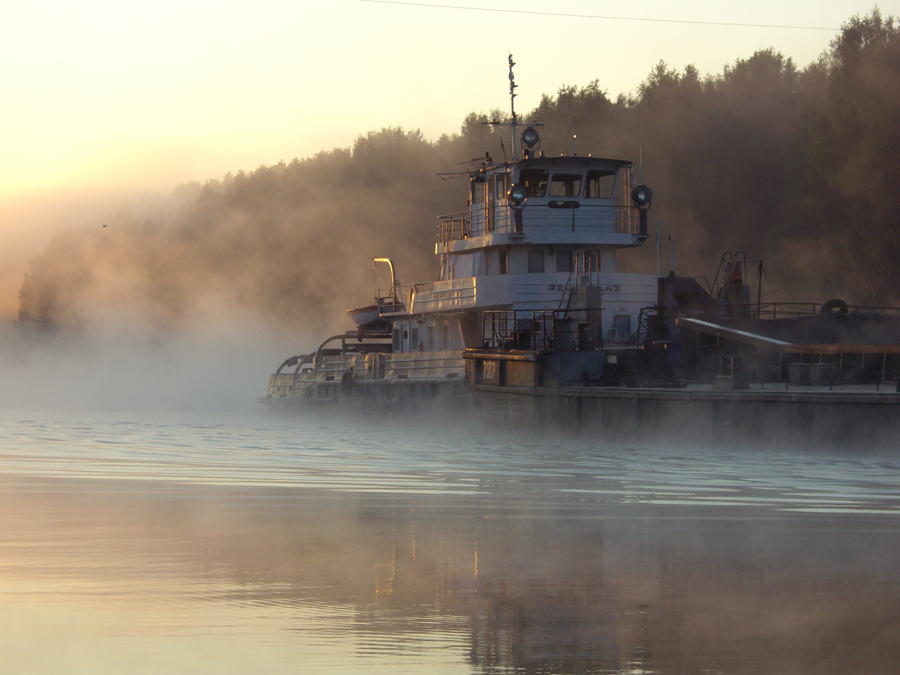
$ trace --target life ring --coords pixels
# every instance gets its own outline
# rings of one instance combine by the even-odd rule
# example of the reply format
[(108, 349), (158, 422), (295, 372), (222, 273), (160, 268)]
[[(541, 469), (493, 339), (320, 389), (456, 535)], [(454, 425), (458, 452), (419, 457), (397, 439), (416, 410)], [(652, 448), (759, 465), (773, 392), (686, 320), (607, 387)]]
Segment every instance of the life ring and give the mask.
[(842, 299), (831, 299), (823, 304), (820, 311), (821, 314), (846, 315), (849, 313), (849, 307), (847, 302)]

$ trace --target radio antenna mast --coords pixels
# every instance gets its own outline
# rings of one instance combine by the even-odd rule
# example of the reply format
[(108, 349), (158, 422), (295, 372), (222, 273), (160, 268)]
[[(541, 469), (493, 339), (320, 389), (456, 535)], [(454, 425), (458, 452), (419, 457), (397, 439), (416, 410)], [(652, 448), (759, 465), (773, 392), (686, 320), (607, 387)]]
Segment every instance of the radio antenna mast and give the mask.
[[(515, 82), (513, 68), (515, 65), (511, 52), (508, 56), (509, 72), (510, 118), (510, 121), (504, 122), (494, 119), (483, 123), (493, 126), (509, 126), (511, 130), (511, 137), (512, 161), (518, 161), (517, 150), (518, 142), (517, 135), (518, 117), (515, 111), (515, 98), (517, 95), (515, 91), (518, 86)], [(531, 133), (526, 143), (525, 158), (529, 159), (529, 153), (540, 140), (536, 133)], [(544, 126), (539, 122), (532, 122), (532, 126)]]
[(511, 142), (513, 154), (513, 161), (517, 161), (516, 142), (516, 137), (517, 115), (515, 111), (514, 100), (516, 95), (515, 90), (518, 86), (515, 84), (513, 68), (515, 65), (511, 52), (508, 56), (509, 70), (509, 90), (510, 94), (511, 128)]

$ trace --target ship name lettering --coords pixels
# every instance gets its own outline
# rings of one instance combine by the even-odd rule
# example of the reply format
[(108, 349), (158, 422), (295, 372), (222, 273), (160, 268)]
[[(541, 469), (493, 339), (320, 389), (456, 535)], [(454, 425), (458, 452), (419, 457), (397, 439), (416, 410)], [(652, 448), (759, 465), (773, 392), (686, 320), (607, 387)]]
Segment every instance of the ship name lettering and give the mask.
[[(620, 292), (620, 285), (608, 285), (600, 287), (602, 292), (607, 293), (616, 293)], [(567, 284), (551, 284), (547, 287), (550, 292), (559, 291), (563, 291), (567, 290), (568, 286)]]

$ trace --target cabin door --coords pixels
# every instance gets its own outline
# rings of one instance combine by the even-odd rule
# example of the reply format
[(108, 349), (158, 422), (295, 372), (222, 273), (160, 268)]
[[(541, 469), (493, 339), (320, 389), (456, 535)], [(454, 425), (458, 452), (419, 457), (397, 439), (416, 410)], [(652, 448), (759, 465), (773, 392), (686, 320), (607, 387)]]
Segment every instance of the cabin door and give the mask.
[(400, 328), (401, 348), (401, 352), (407, 353), (411, 351), (410, 346), (410, 327), (409, 322), (402, 322)]

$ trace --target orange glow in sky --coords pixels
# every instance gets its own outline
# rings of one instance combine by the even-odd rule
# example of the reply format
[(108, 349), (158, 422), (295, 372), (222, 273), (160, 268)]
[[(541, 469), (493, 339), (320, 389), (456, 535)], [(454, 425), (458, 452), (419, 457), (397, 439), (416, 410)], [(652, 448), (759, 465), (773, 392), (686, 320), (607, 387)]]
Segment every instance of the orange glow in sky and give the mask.
[[(723, 66), (769, 46), (792, 58), (800, 69), (817, 58), (850, 15), (869, 13), (872, 4), (858, 0), (720, 3), (706, 0), (676, 5), (655, 0), (616, 5), (585, 0), (548, 4), (530, 0), (424, 4), (334, 0), (327, 2), (264, 0), (253, 3), (169, 0), (127, 2), (36, 0), (28, 3), (8, 3), (0, 13), (0, 149), (0, 250), (0, 297), (19, 283), (28, 258), (40, 251), (53, 228), (89, 223), (99, 207), (81, 210), (85, 195), (137, 194), (147, 190), (167, 194), (175, 186), (351, 145), (358, 135), (392, 125), (421, 130), (430, 139), (457, 131), (466, 113), (508, 109), (506, 59), (511, 51), (517, 63), (518, 111), (524, 114), (563, 85), (586, 85), (595, 78), (611, 97), (634, 90), (660, 59), (679, 69), (694, 63), (702, 74), (721, 72)], [(727, 26), (672, 21), (766, 24), (832, 28), (827, 30)], [(900, 0), (879, 3), (884, 15), (900, 13)], [(579, 18), (572, 15), (655, 19), (650, 21)], [(26, 231), (30, 245), (8, 251)], [(6, 313), (8, 301), (0, 298), (0, 312)], [(62, 208), (67, 222), (57, 221)]]

